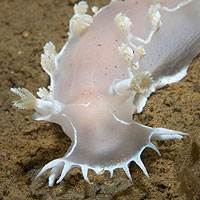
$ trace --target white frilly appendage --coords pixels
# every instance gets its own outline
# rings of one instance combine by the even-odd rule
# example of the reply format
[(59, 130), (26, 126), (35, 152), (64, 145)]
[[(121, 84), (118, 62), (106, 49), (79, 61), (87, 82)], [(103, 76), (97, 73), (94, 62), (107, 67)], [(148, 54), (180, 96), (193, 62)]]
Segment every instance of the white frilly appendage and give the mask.
[(124, 14), (120, 13), (116, 15), (115, 18), (115, 23), (117, 27), (119, 30), (120, 31), (124, 34), (127, 35), (131, 32), (132, 27), (132, 23), (130, 19), (131, 18), (129, 18)]
[(153, 81), (152, 77), (150, 73), (151, 72), (145, 71), (143, 72), (141, 72), (134, 77), (131, 82), (131, 89), (135, 91), (140, 94), (145, 94), (149, 89), (150, 88)]
[(89, 15), (85, 14), (81, 15), (79, 14), (77, 14), (73, 16), (70, 21), (70, 34), (75, 35), (79, 35), (85, 31), (88, 27), (90, 27), (93, 22), (93, 17)]
[(124, 61), (128, 64), (132, 62), (134, 55), (132, 48), (126, 44), (122, 43), (121, 46), (118, 47), (118, 50), (120, 55)]
[(29, 109), (34, 109), (36, 112), (36, 116), (35, 120), (43, 120), (53, 112), (54, 109), (55, 111), (55, 105), (52, 104), (55, 104), (53, 100), (51, 100), (50, 95), (46, 89), (42, 88), (40, 88), (38, 92), (38, 97), (39, 95), (41, 99), (36, 98), (33, 94), (26, 89), (24, 88), (11, 88), (10, 91), (20, 97), (20, 98), (18, 101), (17, 99), (13, 101), (13, 106), (18, 107), (16, 108), (31, 110)]
[(88, 9), (88, 5), (87, 2), (83, 1), (78, 2), (80, 3), (74, 5), (74, 14), (70, 20), (69, 27), (70, 31), (69, 33), (70, 37), (75, 37), (79, 36), (84, 33), (84, 31), (92, 25), (93, 21), (93, 17), (90, 15), (86, 14)]
[(100, 9), (96, 6), (93, 6), (91, 9), (94, 14), (97, 14), (99, 10)]
[(15, 107), (22, 109), (34, 109), (36, 106), (37, 99), (36, 98), (33, 94), (26, 89), (24, 88), (11, 88), (10, 91), (15, 94), (19, 96), (22, 99), (16, 100), (15, 100), (12, 102)]
[(47, 43), (46, 43), (44, 47), (44, 54), (41, 54), (41, 65), (44, 71), (48, 73), (47, 74), (51, 76), (56, 70), (57, 68), (55, 60), (57, 54), (55, 48), (54, 44), (51, 42)]
[(37, 94), (41, 99), (46, 100), (50, 100), (51, 99), (50, 94), (46, 88), (39, 88)]
[(131, 78), (118, 81), (114, 81), (110, 88), (109, 89), (109, 93), (114, 95), (116, 94), (120, 96), (130, 96), (134, 93), (132, 92), (138, 92), (136, 93), (145, 95), (149, 90), (150, 89), (153, 82), (152, 76), (151, 76), (150, 72), (146, 71), (142, 71)]
[(74, 5), (73, 10), (74, 8), (74, 13), (77, 14), (81, 14), (79, 15), (86, 14), (88, 10), (88, 6), (87, 2), (83, 1), (78, 2), (80, 3)]

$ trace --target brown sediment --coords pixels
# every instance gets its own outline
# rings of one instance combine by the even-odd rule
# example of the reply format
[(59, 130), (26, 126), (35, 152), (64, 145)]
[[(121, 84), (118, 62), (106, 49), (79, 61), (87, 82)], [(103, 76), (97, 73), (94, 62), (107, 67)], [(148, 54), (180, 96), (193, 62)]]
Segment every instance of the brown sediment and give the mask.
[[(189, 199), (200, 199), (200, 136), (199, 132), (200, 128), (200, 57), (196, 58), (190, 68), (187, 77), (178, 83), (163, 88), (151, 96), (142, 114), (135, 115), (134, 119), (146, 125), (154, 127), (163, 127), (190, 133), (181, 141), (165, 141), (155, 142), (162, 155), (160, 158), (152, 149), (147, 149), (142, 153), (142, 158), (150, 176), (149, 181), (143, 173), (135, 164), (131, 162), (130, 169), (134, 179), (132, 184), (122, 170), (115, 170), (114, 176), (111, 180), (109, 173), (97, 177), (93, 172), (89, 172), (89, 179), (93, 182), (92, 186), (85, 182), (79, 169), (72, 169), (62, 182), (52, 188), (47, 187), (47, 174), (34, 181), (35, 176), (44, 165), (50, 161), (64, 155), (70, 145), (70, 141), (58, 125), (42, 122), (34, 122), (31, 117), (33, 111), (19, 110), (11, 106), (12, 96), (9, 90), (12, 87), (25, 87), (35, 94), (39, 87), (47, 87), (49, 79), (40, 66), (40, 56), (43, 46), (46, 42), (51, 41), (57, 46), (58, 51), (67, 40), (68, 22), (74, 12), (68, 0), (36, 0), (32, 1), (16, 0), (5, 0), (0, 2), (0, 18), (1, 22), (0, 35), (0, 105), (0, 175), (0, 199), (16, 200), (51, 199), (55, 200), (74, 199), (112, 199), (119, 200), (132, 199), (136, 200), (143, 199), (170, 199), (174, 200)], [(96, 1), (89, 0), (90, 5), (104, 6), (109, 0)]]

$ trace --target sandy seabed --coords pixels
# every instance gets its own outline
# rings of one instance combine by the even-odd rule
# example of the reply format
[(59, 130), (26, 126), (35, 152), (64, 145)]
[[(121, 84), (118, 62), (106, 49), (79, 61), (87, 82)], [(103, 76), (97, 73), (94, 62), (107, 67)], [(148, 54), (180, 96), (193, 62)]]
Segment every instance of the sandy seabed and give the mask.
[[(112, 179), (107, 171), (104, 175), (96, 176), (93, 172), (89, 172), (89, 178), (94, 184), (89, 184), (84, 181), (80, 169), (72, 169), (61, 183), (51, 188), (47, 184), (48, 172), (35, 181), (35, 177), (42, 167), (51, 160), (62, 157), (69, 147), (71, 142), (58, 125), (45, 122), (34, 122), (31, 117), (34, 111), (19, 110), (11, 106), (12, 96), (9, 90), (12, 87), (25, 87), (35, 94), (38, 88), (48, 86), (49, 79), (40, 66), (40, 55), (43, 51), (43, 47), (46, 42), (52, 41), (59, 51), (67, 39), (68, 25), (69, 20), (73, 13), (72, 5), (66, 0), (0, 0), (0, 96), (0, 200), (31, 200), (35, 199), (48, 200), (86, 199), (113, 200), (180, 200), (184, 199), (193, 200), (200, 200), (200, 194), (200, 80), (200, 56), (194, 60), (189, 70), (187, 77), (178, 83), (167, 86), (152, 95), (142, 113), (134, 116), (135, 120), (149, 126), (156, 127), (163, 127), (181, 131), (191, 134), (180, 141), (166, 141), (154, 142), (162, 154), (161, 158), (152, 149), (146, 149), (141, 156), (150, 176), (149, 180), (134, 163), (130, 163), (130, 169), (133, 179), (133, 183), (129, 181), (122, 169), (116, 170)], [(108, 3), (108, 0), (88, 0), (90, 5), (102, 6)]]

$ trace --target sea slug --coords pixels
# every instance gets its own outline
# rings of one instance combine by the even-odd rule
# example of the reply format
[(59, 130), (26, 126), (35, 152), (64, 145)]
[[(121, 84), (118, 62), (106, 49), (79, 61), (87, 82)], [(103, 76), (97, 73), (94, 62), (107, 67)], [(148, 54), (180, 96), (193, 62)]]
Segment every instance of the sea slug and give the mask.
[(177, 82), (186, 76), (188, 68), (191, 62), (200, 52), (200, 0), (112, 0), (109, 5), (100, 9), (93, 7), (94, 16), (86, 14), (88, 9), (87, 2), (82, 1), (74, 6), (74, 16), (70, 19), (69, 30), (69, 39), (57, 55), (55, 47), (50, 41), (44, 47), (44, 52), (41, 56), (41, 67), (50, 75), (50, 85), (48, 89), (40, 88), (37, 93), (39, 99), (24, 88), (11, 88), (12, 92), (18, 95), (20, 99), (13, 102), (14, 106), (24, 109), (36, 109), (34, 120), (44, 120), (59, 124), (72, 141), (71, 146), (63, 157), (46, 164), (37, 176), (38, 177), (48, 169), (52, 169), (49, 178), (49, 186), (60, 182), (72, 167), (81, 167), (84, 179), (89, 182), (87, 175), (88, 169), (92, 169), (98, 174), (102, 174), (106, 170), (110, 171), (112, 177), (114, 169), (123, 168), (130, 180), (131, 176), (128, 168), (129, 162), (134, 161), (148, 177), (147, 171), (140, 157), (144, 149), (148, 147), (153, 149), (160, 154), (157, 148), (151, 143), (151, 139), (163, 140), (172, 139), (181, 139), (185, 133), (161, 128), (151, 128), (138, 123), (132, 120), (132, 114), (141, 112), (146, 103), (147, 99), (155, 90), (173, 82)]

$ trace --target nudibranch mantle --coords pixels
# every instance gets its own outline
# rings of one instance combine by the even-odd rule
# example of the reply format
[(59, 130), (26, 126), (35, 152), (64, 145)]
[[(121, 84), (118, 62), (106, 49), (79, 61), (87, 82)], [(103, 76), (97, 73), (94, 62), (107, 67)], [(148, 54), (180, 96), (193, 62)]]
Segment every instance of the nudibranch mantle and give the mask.
[(14, 101), (14, 106), (24, 109), (36, 109), (34, 119), (50, 121), (59, 124), (72, 141), (71, 146), (63, 158), (56, 159), (45, 165), (37, 176), (38, 177), (48, 169), (52, 169), (49, 178), (49, 185), (60, 182), (72, 167), (81, 167), (84, 179), (89, 182), (87, 175), (88, 169), (92, 169), (98, 174), (102, 174), (106, 170), (110, 171), (112, 177), (114, 169), (123, 168), (130, 180), (131, 176), (128, 168), (129, 162), (134, 161), (148, 177), (147, 171), (140, 157), (144, 149), (148, 147), (153, 149), (160, 154), (157, 148), (151, 143), (151, 139), (163, 140), (174, 139), (181, 139), (185, 133), (162, 128), (151, 128), (138, 123), (132, 120), (132, 114), (142, 111), (150, 94), (158, 88), (180, 80), (186, 76), (189, 65), (194, 57), (200, 53), (200, 0), (156, 0), (139, 1), (135, 0), (112, 0), (109, 5), (100, 9), (93, 7), (94, 16), (86, 14), (89, 7), (84, 0), (74, 6), (74, 16), (70, 19), (69, 30), (69, 39), (57, 55), (55, 48), (51, 41), (44, 46), (44, 52), (41, 56), (41, 67), (50, 75), (50, 86), (46, 89), (41, 87), (37, 93), (39, 99), (24, 88), (11, 88), (12, 92), (18, 95), (22, 98)]

